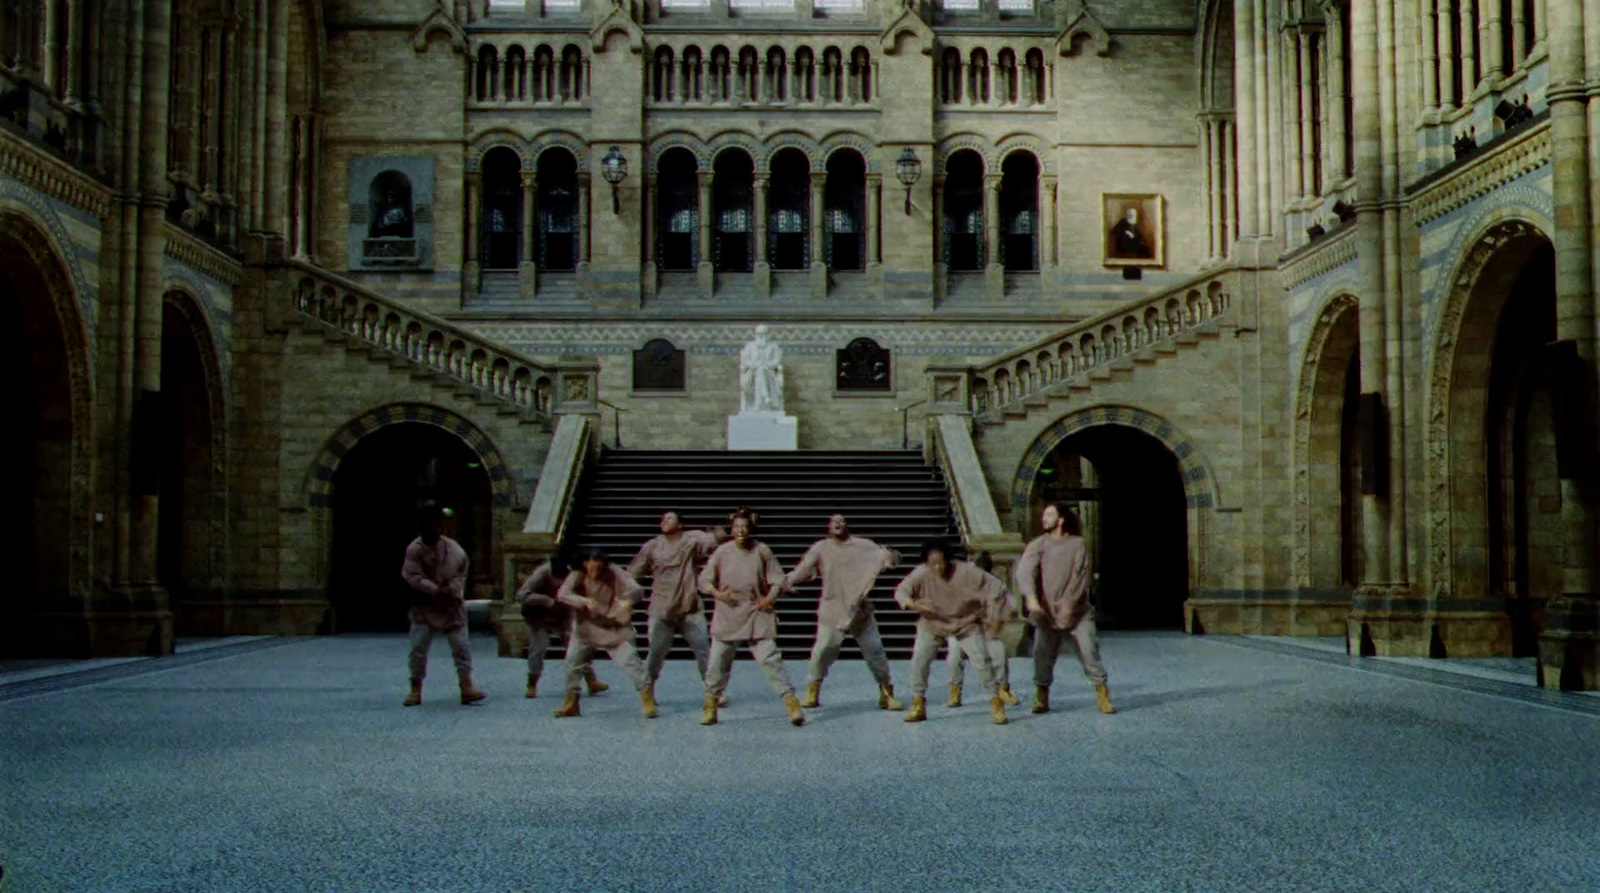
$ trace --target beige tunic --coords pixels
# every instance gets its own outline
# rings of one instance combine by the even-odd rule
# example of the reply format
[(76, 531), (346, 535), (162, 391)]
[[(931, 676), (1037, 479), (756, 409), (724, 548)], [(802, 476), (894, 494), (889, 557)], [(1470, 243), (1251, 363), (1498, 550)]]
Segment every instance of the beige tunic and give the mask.
[(1025, 598), (1029, 596), (1038, 598), (1047, 615), (1045, 622), (1056, 630), (1069, 630), (1086, 617), (1092, 617), (1092, 610), (1087, 597), (1090, 578), (1088, 553), (1083, 538), (1070, 535), (1058, 540), (1047, 534), (1036, 538), (1028, 544), (1017, 564), (1015, 573), (1018, 588)]
[[(635, 634), (631, 622), (634, 604), (644, 591), (630, 575), (610, 566), (599, 581), (591, 581), (581, 569), (574, 569), (565, 580), (558, 594), (559, 601), (574, 608), (570, 635), (589, 647), (607, 651), (633, 641)], [(584, 598), (594, 600), (599, 613), (591, 613), (585, 609)]]
[(850, 628), (859, 617), (871, 613), (870, 591), (879, 573), (893, 566), (896, 557), (891, 551), (866, 538), (849, 537), (842, 542), (830, 537), (814, 543), (785, 579), (785, 588), (791, 590), (797, 585), (814, 579), (820, 574), (823, 584), (818, 606), (818, 624), (841, 630)]
[(545, 562), (538, 566), (520, 586), (514, 597), (521, 607), (523, 616), (530, 624), (554, 631), (564, 630), (570, 621), (570, 613), (566, 607), (558, 602), (557, 597), (565, 577), (555, 577), (550, 562)]
[(998, 578), (967, 562), (949, 562), (945, 576), (936, 575), (927, 564), (919, 565), (900, 583), (895, 592), (895, 600), (904, 607), (914, 602), (934, 609), (938, 617), (919, 617), (918, 630), (939, 637), (964, 637), (980, 632), (983, 621), (999, 618), (1006, 603), (1006, 587)]
[(647, 570), (652, 580), (649, 614), (652, 618), (675, 620), (700, 611), (702, 606), (697, 587), (695, 563), (708, 557), (717, 546), (715, 535), (705, 531), (683, 531), (673, 540), (663, 535), (654, 537), (645, 543), (627, 567), (627, 572), (637, 579)]
[(774, 612), (757, 610), (752, 607), (754, 600), (765, 595), (771, 587), (783, 579), (781, 568), (773, 553), (766, 545), (756, 542), (748, 549), (742, 549), (734, 540), (717, 547), (699, 576), (699, 588), (709, 595), (709, 588), (714, 587), (737, 601), (732, 605), (719, 600), (715, 603), (711, 631), (714, 639), (725, 642), (739, 642), (776, 638), (776, 617)]
[(468, 558), (463, 548), (451, 538), (441, 535), (433, 547), (423, 544), (420, 538), (413, 540), (406, 549), (401, 576), (411, 588), (425, 598), (410, 608), (409, 616), (413, 624), (424, 624), (437, 630), (451, 630), (465, 625), (467, 621), (464, 592), (468, 570)]

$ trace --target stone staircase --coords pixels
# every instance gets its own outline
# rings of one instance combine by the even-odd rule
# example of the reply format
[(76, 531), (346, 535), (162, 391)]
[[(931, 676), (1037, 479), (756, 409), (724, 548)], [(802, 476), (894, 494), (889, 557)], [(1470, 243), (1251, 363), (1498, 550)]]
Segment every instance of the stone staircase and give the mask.
[[(828, 515), (842, 510), (850, 519), (853, 532), (900, 551), (900, 566), (881, 575), (872, 593), (883, 641), (893, 659), (910, 657), (916, 616), (893, 605), (892, 590), (919, 560), (920, 543), (932, 538), (960, 541), (943, 475), (915, 451), (861, 452), (811, 451), (787, 452), (680, 452), (605, 450), (589, 470), (579, 488), (565, 542), (569, 549), (597, 545), (605, 548), (618, 565), (625, 565), (648, 538), (657, 534), (661, 512), (676, 509), (690, 528), (724, 524), (732, 509), (745, 505), (760, 513), (759, 539), (772, 548), (786, 572), (795, 567), (808, 545), (825, 536)], [(787, 659), (805, 660), (815, 635), (817, 585), (800, 586), (798, 596), (780, 598), (778, 610), (779, 642)], [(853, 639), (841, 651), (842, 659), (860, 658)], [(645, 611), (635, 617), (642, 644), (645, 631)], [(672, 657), (692, 656), (679, 642)]]

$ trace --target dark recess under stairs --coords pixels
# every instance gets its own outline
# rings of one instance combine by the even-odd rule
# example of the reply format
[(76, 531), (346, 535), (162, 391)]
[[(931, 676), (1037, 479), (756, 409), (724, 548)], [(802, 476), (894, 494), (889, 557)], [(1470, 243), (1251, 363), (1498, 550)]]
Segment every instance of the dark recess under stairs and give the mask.
[[(830, 513), (842, 510), (850, 520), (851, 532), (900, 551), (900, 566), (881, 574), (872, 594), (882, 639), (892, 659), (910, 658), (916, 616), (893, 605), (892, 590), (919, 560), (920, 545), (928, 539), (945, 539), (960, 548), (944, 477), (916, 451), (810, 451), (756, 452), (605, 450), (581, 482), (566, 542), (569, 551), (593, 545), (604, 547), (618, 566), (625, 566), (645, 541), (658, 533), (659, 516), (668, 509), (679, 512), (687, 529), (722, 524), (736, 507), (748, 506), (761, 516), (757, 537), (772, 549), (786, 573), (794, 568), (808, 546), (825, 535)], [(818, 585), (814, 581), (778, 601), (779, 643), (787, 660), (808, 658), (815, 632)], [(645, 612), (641, 609), (635, 616), (641, 654), (645, 647)], [(861, 657), (853, 638), (841, 650), (841, 660)], [(679, 639), (670, 656), (674, 658), (693, 657)], [(798, 685), (803, 674), (790, 670)], [(712, 605), (707, 597), (705, 607), (709, 618)]]

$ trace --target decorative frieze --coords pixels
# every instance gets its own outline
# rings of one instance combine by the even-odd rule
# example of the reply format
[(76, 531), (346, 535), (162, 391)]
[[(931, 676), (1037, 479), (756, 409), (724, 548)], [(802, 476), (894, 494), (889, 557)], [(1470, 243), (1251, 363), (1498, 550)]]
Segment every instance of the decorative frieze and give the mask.
[(1551, 159), (1551, 135), (1548, 123), (1543, 123), (1521, 136), (1482, 154), (1458, 169), (1429, 184), (1414, 194), (1411, 201), (1415, 222), (1420, 226), (1437, 219), (1549, 163)]
[(1332, 236), (1308, 247), (1285, 261), (1280, 269), (1280, 277), (1286, 291), (1292, 291), (1312, 280), (1355, 260), (1357, 252), (1357, 243), (1354, 226), (1346, 226)]
[(179, 227), (166, 224), (165, 255), (201, 273), (229, 286), (236, 286), (243, 276), (243, 268), (240, 262), (219, 249), (190, 234)]
[(75, 170), (68, 165), (51, 157), (40, 149), (5, 131), (0, 131), (0, 172), (62, 202), (102, 220), (109, 214), (111, 191), (108, 187)]

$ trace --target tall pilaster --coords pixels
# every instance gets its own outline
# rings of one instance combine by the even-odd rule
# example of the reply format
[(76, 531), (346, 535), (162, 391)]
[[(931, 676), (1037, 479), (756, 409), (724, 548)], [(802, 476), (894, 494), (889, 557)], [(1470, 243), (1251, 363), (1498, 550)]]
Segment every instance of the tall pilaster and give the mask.
[[(809, 284), (812, 299), (824, 299), (827, 294), (827, 267), (824, 256), (825, 190), (827, 176), (826, 172), (812, 172), (810, 178), (810, 206), (808, 239), (810, 244)], [(862, 78), (867, 76), (863, 71)]]
[(1239, 238), (1255, 238), (1260, 232), (1260, 215), (1257, 194), (1257, 178), (1256, 69), (1254, 0), (1238, 0), (1234, 4), (1235, 48), (1235, 107), (1237, 140), (1236, 153), (1238, 176)]
[(536, 171), (521, 171), (522, 194), (522, 255), (519, 267), (519, 295), (526, 300), (535, 297), (537, 285), (537, 244), (538, 226), (536, 202), (537, 176)]

